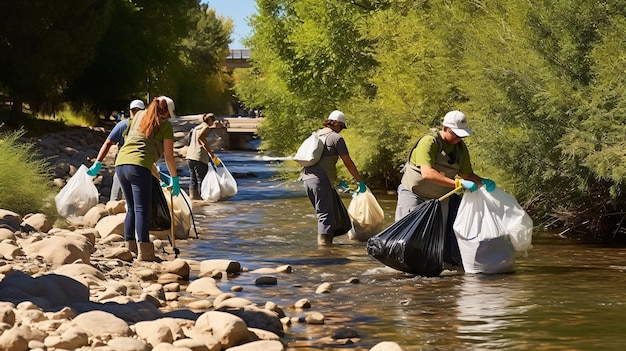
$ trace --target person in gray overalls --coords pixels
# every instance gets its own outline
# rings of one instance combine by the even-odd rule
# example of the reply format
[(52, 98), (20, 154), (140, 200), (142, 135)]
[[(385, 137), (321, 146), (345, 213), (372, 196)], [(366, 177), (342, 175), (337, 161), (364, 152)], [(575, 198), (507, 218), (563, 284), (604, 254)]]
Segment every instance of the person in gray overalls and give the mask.
[[(455, 110), (447, 113), (444, 118), (441, 130), (422, 136), (412, 150), (408, 160), (404, 167), (404, 173), (397, 191), (398, 195), (395, 217), (396, 222), (413, 210), (420, 204), (428, 200), (438, 198), (442, 196), (461, 185), (472, 192), (477, 190), (479, 186), (485, 186), (487, 191), (492, 191), (496, 186), (494, 180), (482, 178), (474, 173), (470, 160), (469, 151), (462, 139), (473, 134), (467, 124), (466, 117), (461, 111)], [(444, 227), (447, 222), (448, 212), (448, 199), (441, 202)]]
[(347, 127), (345, 116), (341, 111), (335, 109), (323, 123), (324, 128), (318, 131), (318, 135), (325, 137), (325, 146), (320, 160), (315, 165), (304, 167), (299, 180), (304, 181), (305, 189), (318, 217), (318, 245), (331, 245), (333, 240), (333, 221), (336, 215), (334, 210), (335, 192), (335, 182), (337, 178), (336, 163), (340, 157), (349, 172), (358, 183), (357, 193), (366, 192), (366, 186), (353, 161), (350, 156), (344, 139), (340, 136), (339, 132)]

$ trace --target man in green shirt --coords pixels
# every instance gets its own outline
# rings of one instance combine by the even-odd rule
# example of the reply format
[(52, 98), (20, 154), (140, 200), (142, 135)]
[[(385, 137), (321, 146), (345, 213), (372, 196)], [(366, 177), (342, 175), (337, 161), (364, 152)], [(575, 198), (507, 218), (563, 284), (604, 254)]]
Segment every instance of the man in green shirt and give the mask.
[[(401, 183), (398, 188), (398, 198), (395, 217), (396, 222), (413, 210), (420, 204), (430, 199), (439, 198), (460, 185), (473, 192), (480, 186), (485, 185), (488, 192), (495, 188), (495, 182), (489, 179), (478, 176), (473, 171), (468, 150), (462, 139), (473, 134), (467, 125), (466, 116), (460, 111), (456, 110), (446, 113), (442, 125), (442, 129), (433, 134), (427, 134), (420, 139), (412, 150), (408, 161), (405, 165)], [(443, 223), (446, 223), (448, 215), (448, 201), (444, 200), (441, 204)]]

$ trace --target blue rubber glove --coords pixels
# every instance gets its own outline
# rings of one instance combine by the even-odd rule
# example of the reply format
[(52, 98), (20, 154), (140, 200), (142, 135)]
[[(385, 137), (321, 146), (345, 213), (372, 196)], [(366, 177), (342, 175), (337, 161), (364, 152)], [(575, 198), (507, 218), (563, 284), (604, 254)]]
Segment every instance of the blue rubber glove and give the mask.
[(180, 194), (180, 190), (179, 177), (177, 176), (173, 176), (175, 177), (171, 177), (170, 184), (168, 185), (172, 187), (172, 194), (173, 196), (177, 196)]
[(160, 185), (162, 187), (167, 187), (171, 180), (169, 176), (169, 175), (159, 171), (159, 175)]
[(357, 194), (363, 193), (366, 192), (367, 189), (364, 181), (360, 181), (362, 182), (358, 182), (358, 187)]
[(461, 180), (461, 184), (464, 188), (468, 189), (471, 192), (478, 190), (478, 186), (473, 182), (469, 180)]
[(90, 176), (95, 177), (98, 173), (101, 168), (102, 165), (100, 161), (95, 161), (94, 164), (85, 172)]
[(349, 192), (350, 191), (350, 187), (349, 186), (345, 180), (341, 180), (337, 187), (339, 188), (337, 189), (343, 193)]
[(496, 187), (496, 185), (494, 181), (490, 179), (486, 178), (482, 178), (482, 183), (485, 187), (487, 191), (488, 192), (492, 192)]
[(221, 164), (221, 160), (216, 156), (215, 155), (212, 159), (213, 162), (216, 167), (220, 165)]

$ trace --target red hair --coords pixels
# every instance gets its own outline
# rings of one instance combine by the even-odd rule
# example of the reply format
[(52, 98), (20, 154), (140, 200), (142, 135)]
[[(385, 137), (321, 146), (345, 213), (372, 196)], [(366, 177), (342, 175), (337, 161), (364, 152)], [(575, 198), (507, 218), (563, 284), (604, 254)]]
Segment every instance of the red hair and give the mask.
[(166, 118), (163, 117), (168, 110), (167, 103), (165, 99), (154, 98), (147, 110), (145, 115), (142, 119), (137, 129), (143, 134), (147, 136), (151, 136), (155, 130), (157, 130), (161, 127), (162, 123)]

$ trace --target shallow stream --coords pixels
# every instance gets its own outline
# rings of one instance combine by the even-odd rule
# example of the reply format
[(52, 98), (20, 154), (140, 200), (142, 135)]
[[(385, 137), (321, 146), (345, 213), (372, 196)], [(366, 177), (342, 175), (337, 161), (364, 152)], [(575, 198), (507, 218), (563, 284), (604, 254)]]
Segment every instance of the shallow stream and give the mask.
[[(623, 319), (626, 314), (626, 249), (601, 247), (574, 243), (546, 234), (537, 234), (527, 257), (518, 254), (516, 274), (478, 275), (445, 270), (441, 277), (429, 278), (410, 275), (387, 267), (367, 255), (365, 243), (350, 241), (346, 235), (337, 238), (331, 247), (318, 247), (316, 240), (316, 217), (300, 182), (271, 181), (279, 161), (258, 156), (256, 152), (224, 152), (218, 154), (232, 173), (256, 175), (256, 177), (237, 178), (239, 191), (231, 200), (194, 208), (194, 219), (200, 239), (179, 243), (180, 257), (198, 260), (227, 259), (239, 261), (246, 269), (291, 265), (292, 274), (277, 274), (278, 286), (254, 286), (256, 275), (246, 274), (219, 281), (221, 291), (229, 291), (232, 285), (243, 286), (243, 291), (236, 294), (262, 306), (267, 301), (276, 302), (289, 316), (302, 316), (306, 311), (297, 311), (288, 307), (301, 298), (308, 298), (312, 304), (311, 310), (320, 312), (326, 316), (325, 325), (294, 324), (285, 331), (289, 350), (367, 350), (382, 341), (395, 341), (406, 350), (624, 350), (626, 339), (626, 324)], [(343, 345), (326, 338), (342, 327), (356, 328), (360, 337), (352, 344)], [(392, 223), (396, 200), (394, 195), (375, 194), (385, 212), (386, 226)], [(316, 295), (315, 291), (324, 281), (333, 284), (330, 293)], [(345, 195), (344, 202), (347, 207), (351, 198)], [(347, 282), (352, 278), (358, 278), (357, 284)]]

